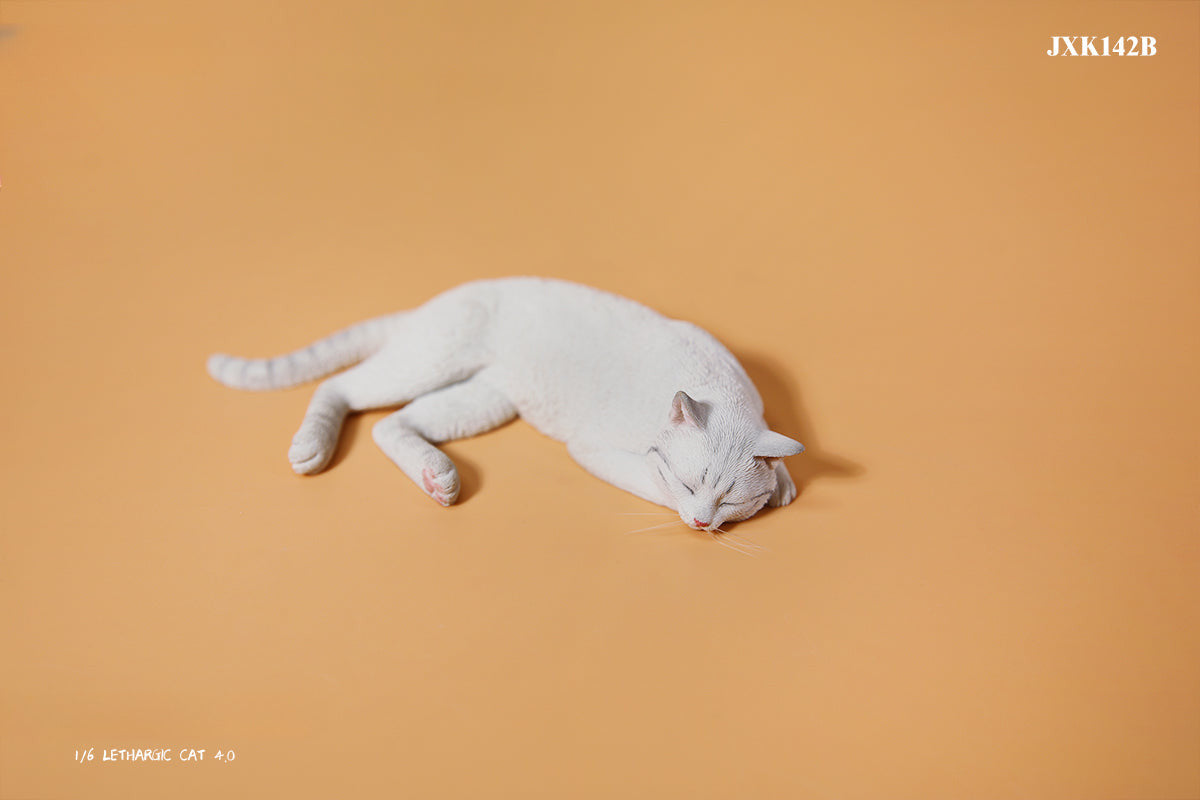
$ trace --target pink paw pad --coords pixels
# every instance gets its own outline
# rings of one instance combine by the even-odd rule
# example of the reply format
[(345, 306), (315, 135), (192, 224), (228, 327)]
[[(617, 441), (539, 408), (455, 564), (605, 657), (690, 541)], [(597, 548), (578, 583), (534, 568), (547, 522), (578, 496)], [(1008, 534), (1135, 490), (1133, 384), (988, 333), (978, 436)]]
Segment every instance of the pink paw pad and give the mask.
[(444, 506), (448, 506), (450, 503), (449, 497), (441, 491), (434, 481), (435, 475), (433, 471), (427, 467), (422, 470), (422, 480), (424, 488), (431, 497)]

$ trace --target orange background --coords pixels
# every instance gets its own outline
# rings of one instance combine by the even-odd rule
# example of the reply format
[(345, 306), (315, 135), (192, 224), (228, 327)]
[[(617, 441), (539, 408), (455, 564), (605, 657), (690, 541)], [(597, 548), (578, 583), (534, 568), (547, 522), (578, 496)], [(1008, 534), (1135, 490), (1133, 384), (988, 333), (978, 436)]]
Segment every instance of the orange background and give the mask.
[[(1200, 5), (1188, 2), (862, 4), (559, 2), (483, 3), (9, 2), (0, 5), (0, 217), (3, 464), (0, 798), (267, 797), (1176, 798), (1200, 798), (1199, 419)], [(370, 442), (371, 414), (351, 422), (332, 470), (309, 480), (292, 475), (285, 455), (312, 388), (255, 396), (218, 387), (203, 371), (210, 351), (263, 355), (287, 350), (357, 319), (413, 305), (468, 278), (547, 274), (612, 289), (710, 329), (746, 361), (778, 429), (810, 445), (791, 465), (801, 497), (734, 530), (764, 550), (745, 557), (681, 527), (624, 535), (659, 520), (652, 506), (584, 474), (560, 446), (521, 423), (446, 448), (464, 475), (466, 502), (445, 511), (409, 483)], [(1155, 58), (1049, 58), (1044, 54), (1052, 34), (1156, 35)], [(101, 763), (102, 749), (205, 747), (205, 763)]]

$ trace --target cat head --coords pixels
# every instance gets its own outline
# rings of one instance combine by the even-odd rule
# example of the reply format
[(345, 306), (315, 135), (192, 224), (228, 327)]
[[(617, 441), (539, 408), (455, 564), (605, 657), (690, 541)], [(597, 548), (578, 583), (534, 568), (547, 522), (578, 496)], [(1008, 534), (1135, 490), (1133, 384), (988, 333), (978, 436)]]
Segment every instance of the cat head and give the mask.
[(672, 497), (682, 520), (694, 529), (713, 530), (728, 521), (744, 520), (754, 515), (765, 505), (778, 485), (774, 466), (781, 458), (804, 452), (803, 445), (783, 435), (764, 429), (735, 409), (726, 409), (696, 401), (680, 390), (673, 399), (666, 425), (647, 454), (651, 474), (668, 496)]

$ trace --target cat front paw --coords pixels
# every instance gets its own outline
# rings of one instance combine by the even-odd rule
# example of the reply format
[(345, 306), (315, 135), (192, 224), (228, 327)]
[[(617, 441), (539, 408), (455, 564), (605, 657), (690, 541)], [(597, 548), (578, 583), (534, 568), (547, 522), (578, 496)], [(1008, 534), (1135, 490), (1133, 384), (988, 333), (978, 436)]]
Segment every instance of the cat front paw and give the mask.
[(777, 486), (768, 501), (768, 506), (775, 507), (783, 506), (792, 502), (798, 494), (795, 484), (785, 466), (781, 462), (776, 465), (775, 469), (777, 480)]
[(422, 485), (428, 495), (443, 506), (449, 506), (457, 499), (460, 489), (460, 483), (456, 468), (447, 458), (446, 464), (439, 469), (427, 466), (422, 469)]

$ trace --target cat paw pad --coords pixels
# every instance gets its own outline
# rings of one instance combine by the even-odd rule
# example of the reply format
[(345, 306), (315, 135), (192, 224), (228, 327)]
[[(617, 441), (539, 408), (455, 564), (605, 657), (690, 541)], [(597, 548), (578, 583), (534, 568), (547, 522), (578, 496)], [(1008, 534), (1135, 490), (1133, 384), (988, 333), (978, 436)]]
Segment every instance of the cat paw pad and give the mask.
[(454, 502), (459, 493), (459, 481), (455, 468), (451, 465), (448, 469), (438, 472), (429, 467), (422, 468), (422, 484), (427, 493), (436, 501), (443, 506), (448, 506)]

